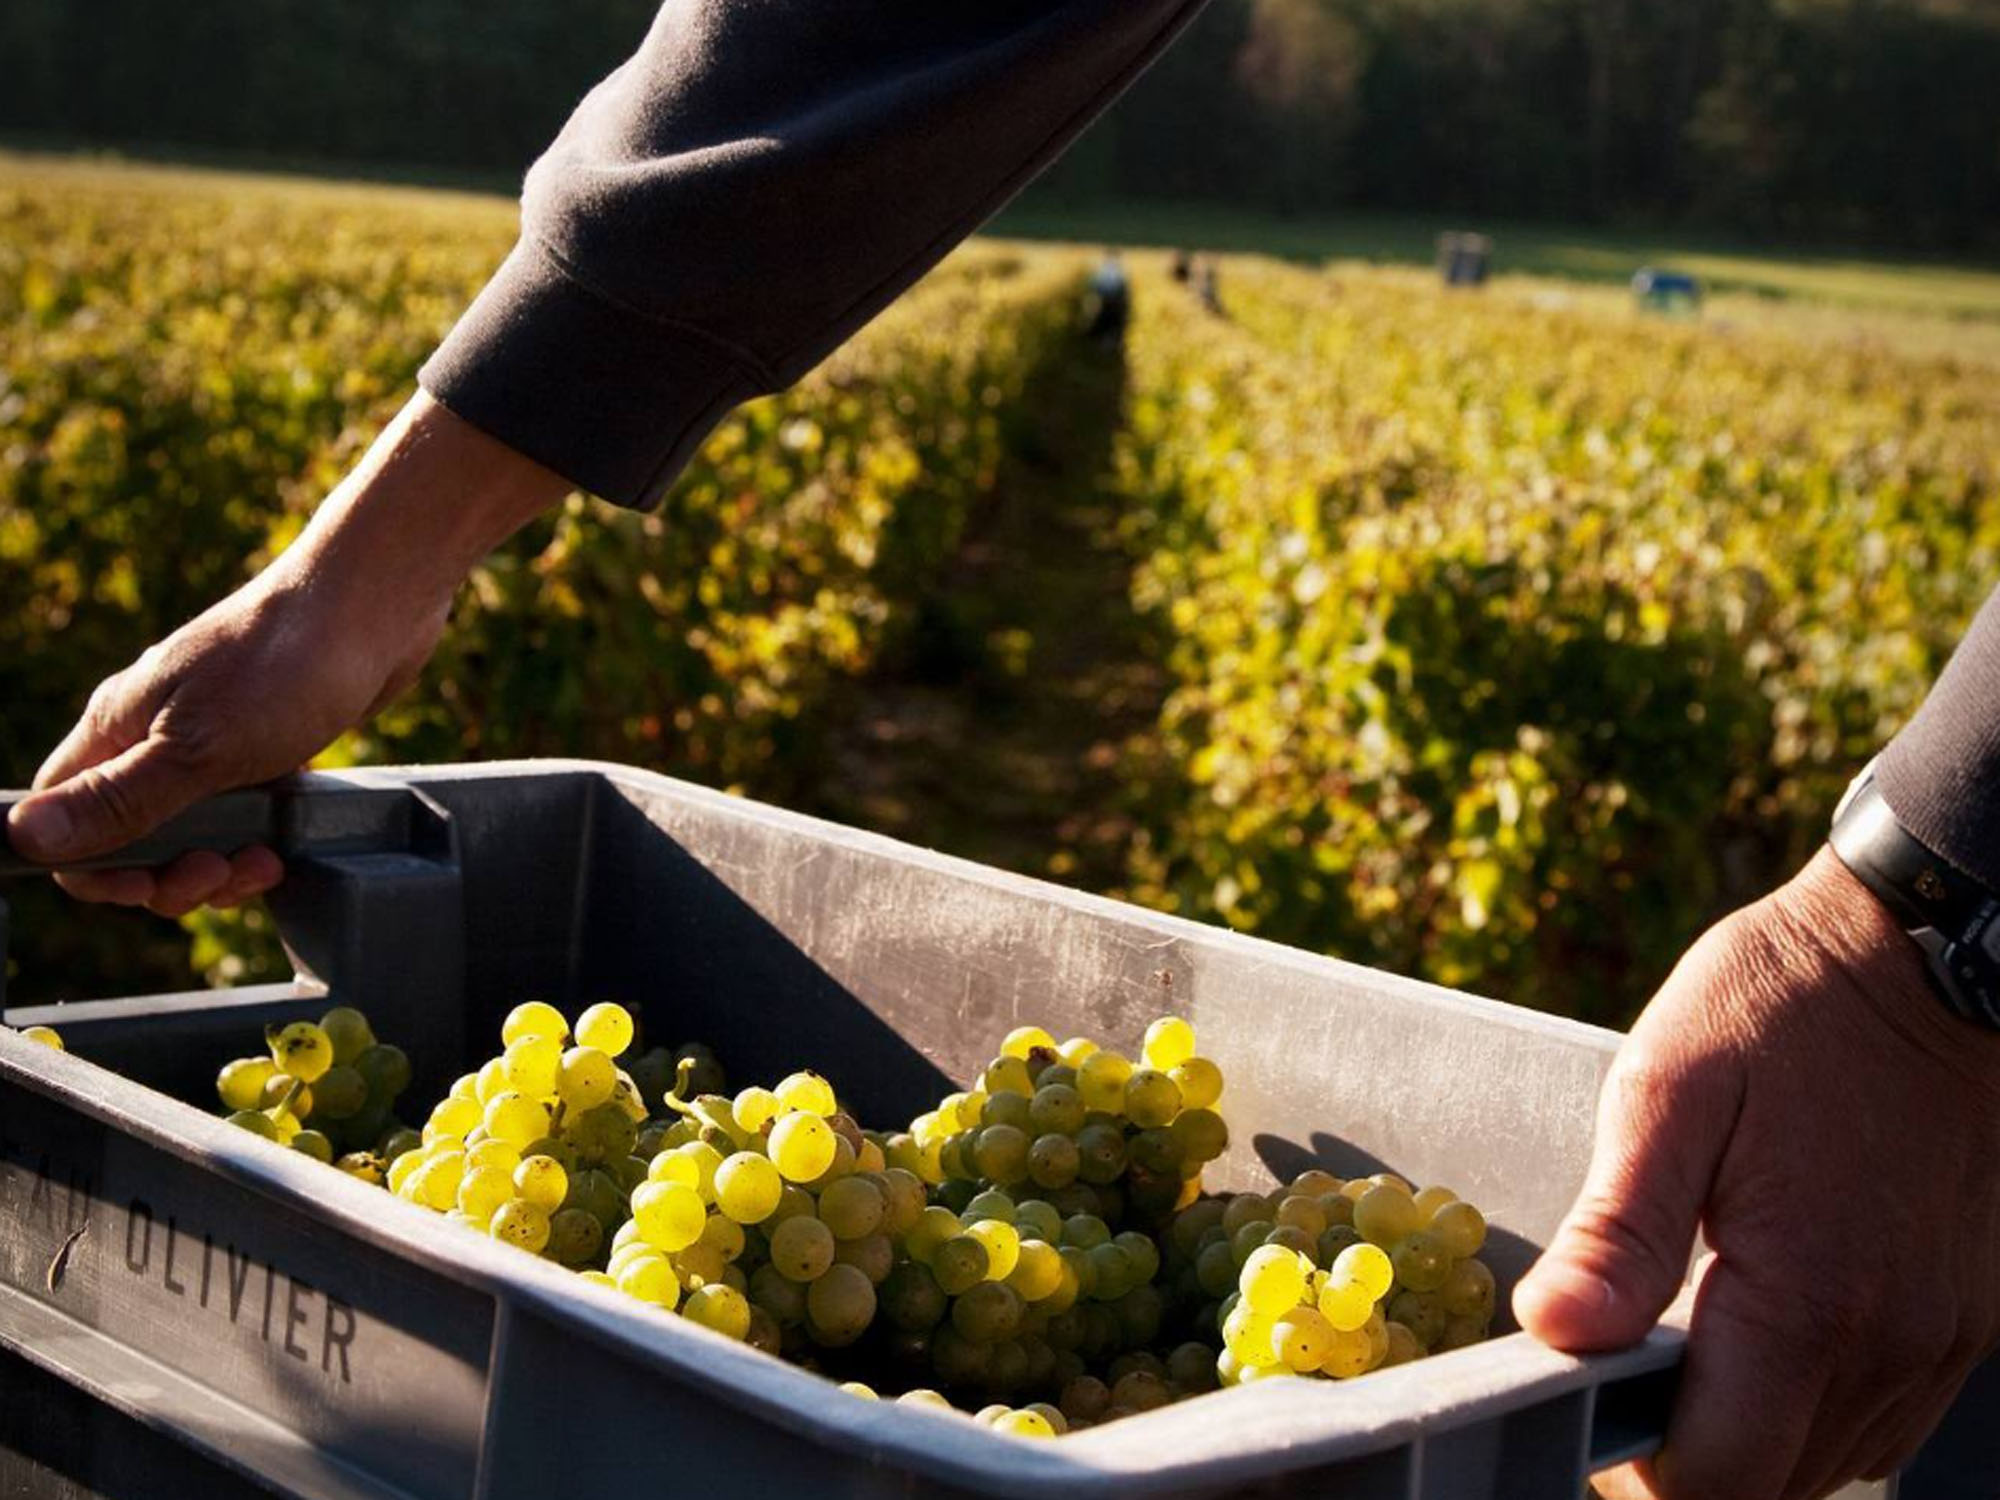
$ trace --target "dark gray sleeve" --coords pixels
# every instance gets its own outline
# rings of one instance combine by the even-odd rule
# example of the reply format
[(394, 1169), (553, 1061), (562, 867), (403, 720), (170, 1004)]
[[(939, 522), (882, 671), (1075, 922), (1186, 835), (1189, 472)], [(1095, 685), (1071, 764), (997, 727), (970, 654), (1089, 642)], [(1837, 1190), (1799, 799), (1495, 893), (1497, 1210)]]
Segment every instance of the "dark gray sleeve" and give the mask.
[(1900, 822), (1925, 845), (1994, 890), (2000, 890), (2000, 590), (1989, 599), (1919, 712), (1887, 749), (1877, 771), (1882, 792)]
[(526, 179), (521, 239), (419, 377), (425, 390), (458, 415), (600, 497), (634, 506), (656, 502), (715, 423), (736, 403), (787, 385), (809, 370), (1006, 202), (1100, 113), (1197, 11), (1204, 0), (667, 0), (635, 56), (591, 92)]

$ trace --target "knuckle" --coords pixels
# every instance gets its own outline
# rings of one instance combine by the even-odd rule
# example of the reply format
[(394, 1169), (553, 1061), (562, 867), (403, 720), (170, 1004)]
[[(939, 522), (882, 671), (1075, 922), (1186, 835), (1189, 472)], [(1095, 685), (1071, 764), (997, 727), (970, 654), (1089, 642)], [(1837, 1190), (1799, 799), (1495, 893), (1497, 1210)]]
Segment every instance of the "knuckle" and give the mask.
[(1577, 1201), (1566, 1228), (1578, 1240), (1585, 1259), (1600, 1266), (1617, 1263), (1636, 1264), (1660, 1285), (1678, 1285), (1686, 1270), (1684, 1249), (1672, 1243), (1676, 1236), (1671, 1226), (1663, 1222), (1665, 1213), (1655, 1214), (1646, 1205), (1657, 1200), (1645, 1195), (1614, 1201), (1592, 1193)]
[(101, 821), (110, 828), (121, 832), (136, 829), (140, 824), (140, 811), (126, 782), (92, 768), (78, 778), (80, 794), (87, 799)]

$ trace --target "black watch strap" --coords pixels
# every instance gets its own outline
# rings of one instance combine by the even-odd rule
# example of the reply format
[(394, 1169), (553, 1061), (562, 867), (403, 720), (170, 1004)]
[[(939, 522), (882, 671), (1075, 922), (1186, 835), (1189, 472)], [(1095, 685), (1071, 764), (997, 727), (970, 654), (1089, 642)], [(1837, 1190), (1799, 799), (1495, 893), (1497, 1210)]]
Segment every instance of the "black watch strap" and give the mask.
[(1872, 768), (1854, 782), (1835, 817), (1829, 843), (1838, 857), (1888, 908), (1923, 952), (1934, 984), (1949, 1007), (1966, 1020), (2000, 1031), (2000, 896), (1938, 856), (1902, 827), (1876, 784)]

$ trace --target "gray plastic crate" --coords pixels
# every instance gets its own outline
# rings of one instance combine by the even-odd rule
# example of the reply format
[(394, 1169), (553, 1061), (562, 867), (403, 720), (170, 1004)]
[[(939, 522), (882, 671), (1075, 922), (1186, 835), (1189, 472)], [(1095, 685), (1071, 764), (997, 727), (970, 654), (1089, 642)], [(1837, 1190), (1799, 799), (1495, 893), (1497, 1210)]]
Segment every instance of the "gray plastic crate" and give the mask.
[[(1210, 1183), (1249, 1188), (1315, 1161), (1345, 1175), (1389, 1166), (1417, 1180), (1448, 1180), (1492, 1212), (1494, 1269), (1511, 1285), (1560, 1217), (1585, 1167), (1595, 1093), (1616, 1037), (1079, 894), (632, 770), (562, 762), (322, 776), (209, 804), (120, 862), (264, 840), (286, 852), (292, 875), (272, 902), (301, 972), (288, 986), (11, 1011), (10, 1025), (59, 1024), (68, 1056), (0, 1033), (0, 1496), (225, 1497), (267, 1489), (307, 1497), (523, 1497), (663, 1480), (756, 1495), (789, 1483), (854, 1497), (1016, 1495), (1041, 1482), (1075, 1497), (1324, 1495), (1356, 1500), (1538, 1500), (1579, 1495), (1593, 1470), (1657, 1445), (1682, 1342), (1671, 1327), (1628, 1354), (1576, 1361), (1516, 1335), (1349, 1384), (1282, 1382), (1235, 1390), (1040, 1446), (1017, 1443), (944, 1413), (844, 1398), (820, 1378), (630, 1302), (243, 1133), (172, 1096), (204, 1100), (218, 1062), (252, 1045), (261, 1025), (352, 999), (415, 1056), (420, 1097), (434, 1097), (522, 999), (625, 999), (661, 1040), (708, 1039), (740, 1080), (819, 1065), (872, 1122), (905, 1119), (982, 1065), (999, 1034), (1027, 1020), (1131, 1043), (1158, 1012), (1188, 1014), (1226, 1073), (1233, 1146)], [(1906, 1500), (1956, 1500), (2000, 1492), (1993, 1372), (1901, 1491)]]

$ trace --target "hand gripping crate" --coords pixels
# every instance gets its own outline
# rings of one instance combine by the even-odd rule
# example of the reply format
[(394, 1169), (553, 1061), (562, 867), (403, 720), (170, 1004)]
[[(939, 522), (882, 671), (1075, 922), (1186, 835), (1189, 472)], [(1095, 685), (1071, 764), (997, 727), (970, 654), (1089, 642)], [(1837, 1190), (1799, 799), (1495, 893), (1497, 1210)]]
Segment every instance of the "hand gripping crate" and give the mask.
[[(319, 776), (206, 804), (118, 862), (266, 841), (286, 853), (292, 874), (272, 901), (299, 971), (290, 985), (11, 1011), (10, 1025), (59, 1024), (69, 1055), (0, 1033), (0, 1495), (174, 1499), (274, 1492), (323, 1500), (484, 1500), (662, 1489), (940, 1498), (1058, 1492), (1075, 1500), (1274, 1495), (1373, 1500), (1543, 1500), (1580, 1495), (1592, 1470), (1656, 1446), (1672, 1392), (1682, 1335), (1665, 1327), (1635, 1351), (1587, 1361), (1559, 1356), (1518, 1334), (1344, 1385), (1296, 1380), (1233, 1390), (1045, 1444), (1021, 1444), (946, 1413), (846, 1398), (818, 1377), (633, 1303), (230, 1127), (204, 1108), (218, 1062), (253, 1047), (262, 1025), (356, 1002), (416, 1060), (415, 1099), (435, 1098), (522, 999), (636, 1003), (657, 1037), (707, 1039), (742, 1081), (820, 1066), (872, 1122), (905, 1119), (982, 1066), (1001, 1033), (1025, 1020), (1132, 1042), (1158, 1012), (1188, 1014), (1227, 1073), (1233, 1148), (1209, 1181), (1244, 1188), (1317, 1162), (1344, 1176), (1383, 1168), (1454, 1183), (1493, 1215), (1489, 1255), (1506, 1288), (1555, 1226), (1585, 1168), (1595, 1093), (1616, 1037), (1048, 886), (632, 770), (566, 762)], [(1992, 1422), (1948, 1433), (1902, 1490), (1907, 1500), (2000, 1494)]]

